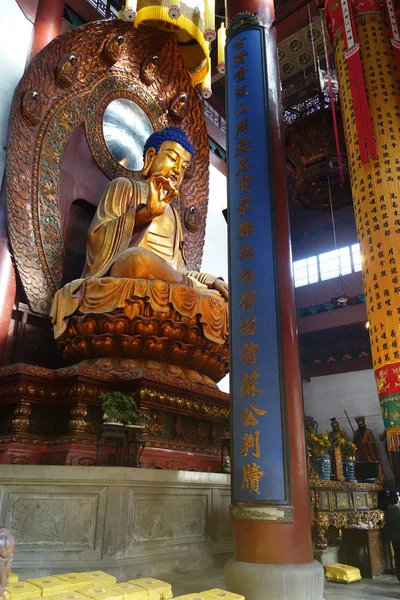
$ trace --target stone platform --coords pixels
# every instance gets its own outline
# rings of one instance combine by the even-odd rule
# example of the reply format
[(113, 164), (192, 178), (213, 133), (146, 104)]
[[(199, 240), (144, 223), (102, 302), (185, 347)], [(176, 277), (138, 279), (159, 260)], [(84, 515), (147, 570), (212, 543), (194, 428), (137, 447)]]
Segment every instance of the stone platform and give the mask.
[(10, 529), (16, 540), (13, 569), (25, 579), (44, 575), (89, 570), (102, 570), (115, 575), (120, 582), (146, 575), (168, 578), (171, 572), (211, 568), (223, 565), (233, 552), (232, 528), (229, 516), (230, 494), (230, 476), (222, 474), (110, 467), (93, 467), (0, 465), (0, 523)]

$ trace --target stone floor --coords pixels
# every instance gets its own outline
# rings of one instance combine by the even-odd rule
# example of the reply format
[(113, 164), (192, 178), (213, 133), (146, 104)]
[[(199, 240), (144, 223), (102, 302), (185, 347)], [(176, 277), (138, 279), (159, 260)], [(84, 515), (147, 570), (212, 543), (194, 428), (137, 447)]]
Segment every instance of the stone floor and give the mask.
[[(395, 576), (385, 575), (372, 580), (364, 580), (360, 582), (349, 585), (330, 583), (326, 583), (324, 596), (325, 600), (333, 600), (339, 598), (346, 600), (356, 599), (359, 600), (388, 600), (393, 598), (400, 599), (400, 584)], [(168, 578), (168, 582), (172, 584), (173, 590), (175, 596), (186, 594), (192, 592), (200, 592), (215, 587), (224, 588), (223, 569), (214, 569), (207, 572), (172, 573)]]

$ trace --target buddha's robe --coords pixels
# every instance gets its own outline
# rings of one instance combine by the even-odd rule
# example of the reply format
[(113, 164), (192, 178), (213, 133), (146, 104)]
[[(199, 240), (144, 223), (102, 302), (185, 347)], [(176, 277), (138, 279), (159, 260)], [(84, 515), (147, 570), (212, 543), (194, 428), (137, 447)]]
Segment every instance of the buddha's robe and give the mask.
[[(155, 218), (143, 227), (135, 227), (135, 217), (138, 206), (146, 204), (148, 190), (146, 182), (127, 179), (121, 177), (112, 181), (105, 190), (90, 228), (88, 236), (86, 262), (82, 277), (102, 277), (108, 273), (112, 276), (120, 276), (140, 278), (157, 279), (171, 283), (180, 283), (187, 286), (211, 287), (218, 278), (211, 275), (188, 270), (183, 257), (183, 238), (180, 220), (176, 210), (172, 206), (168, 206), (163, 214)], [(118, 262), (124, 253), (132, 247), (142, 248), (148, 251), (143, 253), (127, 253), (124, 262), (137, 260), (138, 265), (132, 264), (129, 269), (126, 264), (119, 266)], [(155, 258), (154, 275), (151, 265), (153, 254), (166, 262), (163, 274), (163, 263)], [(174, 278), (172, 270), (184, 276)], [(147, 273), (144, 266), (147, 261)], [(115, 263), (116, 269), (112, 269)]]
[(108, 185), (100, 202), (88, 234), (86, 262), (81, 279), (72, 281), (55, 294), (50, 313), (56, 339), (65, 331), (70, 316), (74, 314), (101, 314), (120, 309), (131, 317), (133, 297), (145, 298), (156, 311), (167, 311), (171, 305), (182, 316), (192, 318), (199, 316), (205, 337), (215, 343), (224, 344), (228, 335), (228, 304), (218, 291), (209, 288), (218, 279), (210, 275), (187, 270), (182, 251), (183, 238), (179, 215), (173, 207), (168, 206), (163, 214), (142, 227), (135, 227), (136, 212), (139, 206), (146, 203), (148, 190), (146, 182), (117, 177)]

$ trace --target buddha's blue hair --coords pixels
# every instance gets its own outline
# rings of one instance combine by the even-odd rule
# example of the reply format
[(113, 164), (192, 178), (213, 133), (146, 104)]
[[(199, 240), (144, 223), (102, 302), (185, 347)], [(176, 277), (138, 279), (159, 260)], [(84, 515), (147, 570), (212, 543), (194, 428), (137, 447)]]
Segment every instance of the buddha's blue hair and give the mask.
[(194, 157), (194, 149), (192, 145), (188, 139), (185, 132), (178, 127), (171, 126), (155, 132), (149, 137), (145, 144), (143, 152), (143, 156), (145, 157), (146, 153), (149, 148), (155, 148), (157, 155), (159, 151), (161, 146), (164, 142), (171, 141), (175, 142), (179, 144)]

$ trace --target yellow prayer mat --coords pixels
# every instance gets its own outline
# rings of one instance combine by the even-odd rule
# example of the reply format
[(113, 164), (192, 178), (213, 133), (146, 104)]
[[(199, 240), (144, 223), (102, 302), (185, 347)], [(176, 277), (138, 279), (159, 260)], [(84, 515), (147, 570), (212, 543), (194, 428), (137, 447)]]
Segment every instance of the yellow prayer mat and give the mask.
[(87, 596), (84, 596), (83, 594), (70, 590), (70, 591), (63, 594), (58, 594), (51, 597), (51, 600), (88, 600)]
[(226, 600), (245, 600), (244, 596), (221, 589), (217, 588), (212, 589), (208, 590), (204, 593), (207, 595), (207, 599), (217, 600), (220, 598)]
[(156, 579), (150, 578), (139, 578), (141, 579), (131, 580), (127, 583), (135, 584), (147, 590), (148, 594), (148, 600), (167, 600), (173, 598), (172, 589), (171, 585), (165, 582)]
[(30, 600), (41, 596), (41, 591), (38, 586), (32, 584), (24, 581), (21, 582), (9, 583), (6, 589), (8, 596), (8, 600)]
[(110, 587), (109, 588), (103, 587), (93, 587), (86, 589), (81, 589), (80, 593), (89, 598), (93, 600), (123, 600), (123, 594)]
[(122, 594), (124, 600), (148, 600), (148, 593), (146, 589), (140, 586), (127, 582), (122, 582), (112, 588)]
[(56, 578), (68, 584), (70, 590), (75, 591), (79, 591), (82, 589), (87, 589), (93, 586), (93, 580), (83, 574), (74, 572), (72, 573), (63, 574), (54, 576)]
[(117, 583), (117, 578), (109, 574), (102, 571), (92, 571), (90, 572), (84, 572), (83, 575), (90, 578), (96, 586), (109, 588), (115, 586)]
[(55, 577), (50, 576), (46, 577), (27, 579), (26, 582), (30, 583), (38, 587), (41, 591), (41, 597), (48, 597), (57, 594), (67, 593), (70, 589), (68, 583), (62, 581)]
[(361, 580), (361, 576), (360, 571), (358, 568), (351, 566), (337, 563), (335, 564), (325, 566), (325, 577), (330, 581), (336, 581), (341, 582), (350, 583)]

